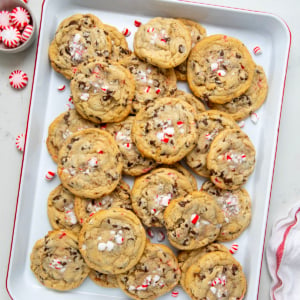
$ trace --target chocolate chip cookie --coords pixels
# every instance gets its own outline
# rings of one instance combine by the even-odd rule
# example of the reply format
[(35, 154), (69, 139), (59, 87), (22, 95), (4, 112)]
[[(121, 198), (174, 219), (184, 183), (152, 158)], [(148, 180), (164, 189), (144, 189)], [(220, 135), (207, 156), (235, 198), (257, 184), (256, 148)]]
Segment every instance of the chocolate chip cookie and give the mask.
[(177, 19), (157, 17), (140, 26), (134, 37), (134, 49), (135, 53), (140, 59), (150, 63), (161, 68), (171, 68), (179, 65), (188, 57), (191, 47), (191, 37), (190, 33), (184, 24)]
[(42, 285), (55, 290), (64, 291), (76, 288), (81, 285), (88, 275), (90, 270), (79, 251), (77, 236), (72, 232), (64, 230), (56, 230), (54, 231), (49, 231), (46, 236), (35, 243), (30, 256), (31, 262), (30, 266), (35, 276)]
[(105, 32), (104, 25), (98, 17), (92, 14), (75, 14), (63, 20), (58, 27), (53, 40), (50, 45), (48, 50), (50, 62), (54, 70), (60, 73), (68, 79), (72, 78), (76, 72), (78, 65), (84, 62), (86, 63), (96, 58), (102, 58), (100, 57), (108, 58), (111, 52), (111, 41), (109, 37)]
[(207, 167), (211, 175), (210, 177), (212, 182), (218, 187), (222, 189), (228, 189), (232, 190), (237, 189), (247, 182), (248, 179), (254, 170), (256, 161), (256, 153), (255, 148), (248, 136), (248, 135), (240, 130), (230, 129), (226, 129), (217, 135), (213, 141), (210, 147), (207, 158)]
[(132, 138), (138, 149), (144, 156), (152, 158), (160, 163), (171, 164), (180, 160), (194, 148), (198, 134), (198, 123), (195, 111), (193, 107), (184, 101), (176, 98), (167, 97), (158, 99), (153, 104), (148, 106), (137, 114), (134, 121), (132, 129)]
[(190, 53), (187, 66), (187, 78), (190, 88), (194, 94), (204, 100), (208, 100), (214, 103), (222, 104), (231, 101), (232, 99), (241, 95), (250, 87), (254, 74), (255, 64), (248, 50), (242, 42), (235, 38), (225, 35), (218, 34), (209, 36), (197, 43)]
[(59, 152), (58, 159), (58, 169), (57, 173), (64, 187), (68, 189), (72, 193), (80, 197), (95, 199), (112, 192), (117, 186), (121, 178), (123, 163), (121, 154), (115, 141), (111, 135), (103, 130), (90, 128), (82, 130), (73, 134), (66, 139)]
[(144, 252), (139, 262), (130, 270), (117, 276), (119, 285), (120, 287), (130, 298), (139, 300), (142, 299), (153, 300), (165, 294), (176, 286), (180, 278), (180, 274), (181, 274), (176, 257), (171, 250), (167, 246), (160, 244), (154, 244), (147, 242)]
[(115, 122), (119, 122), (126, 118), (130, 112), (135, 89), (135, 84), (132, 74), (125, 68), (116, 62), (105, 60), (96, 60), (87, 64), (81, 64), (78, 68), (78, 70), (71, 82), (70, 87), (75, 108), (82, 117), (96, 123)]
[(183, 197), (178, 198), (170, 202), (169, 206), (165, 210), (163, 218), (167, 233), (168, 238), (171, 244), (175, 247), (182, 250), (193, 250), (204, 246), (216, 240), (220, 232), (221, 225), (224, 219), (222, 212), (212, 197), (207, 193), (199, 191), (201, 192), (193, 192)]
[(93, 269), (101, 273), (108, 274), (118, 274), (126, 272), (135, 266), (138, 262), (143, 254), (146, 242), (146, 233), (140, 221), (136, 215), (130, 211), (120, 208), (111, 208), (106, 210), (101, 210), (94, 214), (84, 223), (79, 236), (79, 249), (87, 264)]

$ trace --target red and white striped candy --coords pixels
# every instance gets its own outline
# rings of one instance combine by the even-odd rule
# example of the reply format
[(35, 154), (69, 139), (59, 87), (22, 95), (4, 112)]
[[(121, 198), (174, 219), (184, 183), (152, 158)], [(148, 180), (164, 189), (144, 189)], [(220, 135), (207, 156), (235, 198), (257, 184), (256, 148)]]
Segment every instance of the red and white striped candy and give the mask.
[(250, 117), (251, 121), (255, 124), (257, 124), (259, 120), (259, 116), (255, 113), (251, 113)]
[(22, 42), (26, 42), (29, 38), (31, 35), (33, 31), (33, 26), (31, 25), (27, 25), (24, 29), (21, 36), (21, 40)]
[(158, 237), (157, 238), (158, 242), (161, 242), (165, 240), (165, 235), (163, 231), (159, 231), (158, 233)]
[(240, 128), (244, 128), (245, 126), (245, 120), (244, 122), (243, 120), (238, 123), (238, 124)]
[(199, 218), (199, 215), (195, 214), (192, 214), (191, 217), (191, 222), (194, 224), (196, 224)]
[(14, 27), (20, 30), (24, 29), (30, 22), (30, 15), (28, 11), (22, 7), (15, 7), (11, 12), (11, 22)]
[(131, 34), (130, 30), (128, 28), (124, 28), (122, 31), (122, 33), (125, 37), (129, 37)]
[(26, 5), (28, 2), (28, 0), (22, 0)]
[(11, 48), (13, 48), (18, 47), (21, 41), (21, 34), (19, 30), (11, 26), (8, 26), (4, 28), (1, 34), (3, 43), (4, 43), (6, 47)]
[(262, 51), (260, 47), (259, 46), (255, 46), (253, 49), (253, 53), (256, 55), (258, 55), (262, 54)]
[(149, 227), (146, 231), (150, 238), (154, 238), (155, 235), (153, 230), (150, 228)]
[(156, 94), (159, 94), (161, 91), (161, 89), (157, 88), (155, 90)]
[(153, 32), (154, 32), (155, 28), (151, 27), (150, 26), (147, 30), (148, 33)]
[(55, 175), (55, 172), (51, 171), (48, 171), (45, 176), (46, 180), (50, 181), (51, 180), (55, 177), (56, 173)]
[(16, 70), (12, 72), (9, 77), (9, 81), (11, 86), (16, 89), (20, 89), (25, 88), (28, 82), (28, 77), (26, 73), (20, 70)]
[(232, 244), (230, 249), (229, 250), (230, 253), (233, 254), (238, 250), (239, 246), (238, 244)]
[(0, 44), (2, 41), (2, 30), (0, 30)]
[(140, 27), (142, 23), (140, 21), (136, 20), (135, 19), (134, 24), (136, 27)]
[(15, 144), (16, 144), (17, 149), (21, 151), (22, 153), (24, 150), (25, 138), (23, 133), (17, 136)]
[(11, 15), (9, 11), (5, 10), (1, 11), (0, 12), (0, 29), (4, 29), (6, 27), (11, 25)]
[(63, 91), (66, 87), (65, 85), (60, 85), (58, 88), (59, 91)]
[(179, 291), (174, 289), (171, 294), (172, 297), (178, 297), (179, 293)]

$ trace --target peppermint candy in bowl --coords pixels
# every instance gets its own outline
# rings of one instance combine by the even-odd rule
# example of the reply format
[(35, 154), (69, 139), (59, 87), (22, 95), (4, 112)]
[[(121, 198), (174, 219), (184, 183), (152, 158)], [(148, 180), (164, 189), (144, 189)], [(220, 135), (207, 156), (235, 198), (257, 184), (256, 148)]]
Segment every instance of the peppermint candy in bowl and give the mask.
[(29, 7), (23, 1), (19, 0), (1, 0), (0, 3), (0, 53), (17, 53), (22, 51), (28, 48), (32, 43), (34, 41), (36, 29), (36, 24), (32, 13)]

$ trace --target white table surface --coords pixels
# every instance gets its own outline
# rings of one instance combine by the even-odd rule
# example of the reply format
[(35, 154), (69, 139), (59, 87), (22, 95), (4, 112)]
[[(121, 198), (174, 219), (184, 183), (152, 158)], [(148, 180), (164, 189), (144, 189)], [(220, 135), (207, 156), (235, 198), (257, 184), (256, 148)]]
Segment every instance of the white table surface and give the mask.
[[(21, 153), (15, 148), (15, 138), (25, 131), (26, 126), (32, 79), (36, 48), (36, 43), (23, 53), (9, 56), (0, 54), (0, 146), (0, 164), (2, 168), (0, 175), (0, 189), (1, 193), (0, 200), (0, 243), (1, 247), (0, 256), (0, 300), (6, 300), (10, 299), (6, 291), (5, 283), (12, 233), (22, 157)], [(282, 17), (288, 24), (292, 33), (292, 41), (282, 113), (276, 163), (268, 222), (266, 240), (267, 244), (272, 224), (279, 218), (286, 215), (290, 207), (299, 200), (300, 188), (299, 180), (300, 176), (300, 139), (297, 132), (300, 127), (300, 101), (298, 97), (300, 60), (300, 20), (299, 16), (300, 6), (300, 0), (209, 0), (197, 1), (201, 2), (270, 12)], [(23, 70), (29, 75), (29, 84), (23, 91), (16, 91), (9, 86), (8, 77), (10, 72), (19, 68)], [(266, 263), (264, 258), (262, 269), (259, 299), (264, 300), (269, 299), (270, 278), (267, 269)], [(29, 0), (28, 4), (32, 10), (39, 24), (42, 0)]]

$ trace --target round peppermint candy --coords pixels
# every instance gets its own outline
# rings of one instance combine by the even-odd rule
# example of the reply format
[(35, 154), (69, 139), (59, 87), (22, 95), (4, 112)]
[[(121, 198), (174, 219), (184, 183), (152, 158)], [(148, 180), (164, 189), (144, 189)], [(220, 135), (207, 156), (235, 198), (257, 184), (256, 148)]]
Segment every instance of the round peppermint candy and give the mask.
[(22, 42), (26, 42), (29, 38), (31, 35), (33, 30), (33, 26), (31, 25), (27, 25), (24, 29), (21, 36), (21, 40)]
[(11, 17), (10, 12), (6, 10), (2, 10), (1, 12), (0, 10), (0, 29), (4, 29), (6, 27), (11, 25)]
[(21, 34), (19, 30), (11, 26), (8, 26), (3, 29), (1, 34), (4, 45), (9, 48), (14, 48), (18, 46), (19, 46), (21, 39)]
[(28, 78), (27, 74), (20, 70), (16, 70), (12, 72), (9, 77), (9, 81), (11, 86), (16, 89), (20, 89), (25, 88), (28, 82)]
[(13, 26), (20, 30), (24, 29), (30, 22), (30, 15), (28, 11), (22, 7), (15, 7), (11, 12), (11, 22)]
[(18, 135), (15, 142), (17, 149), (22, 152), (24, 151), (25, 138), (23, 133), (19, 135)]

